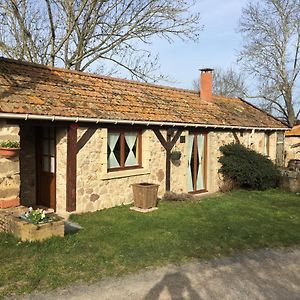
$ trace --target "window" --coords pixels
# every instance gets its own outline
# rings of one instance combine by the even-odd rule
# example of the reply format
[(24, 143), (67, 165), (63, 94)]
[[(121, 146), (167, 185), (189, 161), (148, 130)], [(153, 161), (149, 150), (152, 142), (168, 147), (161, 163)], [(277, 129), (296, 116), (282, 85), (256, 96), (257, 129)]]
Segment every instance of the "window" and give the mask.
[(122, 130), (120, 131), (108, 131), (107, 154), (108, 170), (111, 171), (122, 170), (127, 169), (138, 168), (142, 166), (141, 161), (141, 131), (130, 131)]
[(206, 167), (207, 149), (207, 134), (191, 132), (188, 137), (188, 191), (192, 193), (200, 192), (202, 191), (206, 191), (207, 165)]
[(55, 153), (56, 149), (55, 138), (55, 129), (51, 127), (47, 128), (46, 127), (43, 129), (42, 138), (42, 168), (43, 172), (50, 173), (55, 173)]

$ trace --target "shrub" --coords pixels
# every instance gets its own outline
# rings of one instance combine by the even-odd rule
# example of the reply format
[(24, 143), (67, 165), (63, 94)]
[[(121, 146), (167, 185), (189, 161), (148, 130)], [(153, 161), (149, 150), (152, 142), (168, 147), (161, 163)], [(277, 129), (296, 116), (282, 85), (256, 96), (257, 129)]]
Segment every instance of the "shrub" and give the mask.
[(226, 193), (229, 192), (238, 187), (238, 186), (237, 182), (231, 179), (226, 177), (221, 183), (219, 187), (219, 188), (222, 193)]
[(240, 187), (261, 190), (263, 190), (274, 187), (277, 185), (279, 179), (280, 173), (276, 166), (266, 157), (240, 144), (230, 144), (219, 147), (222, 155), (219, 159), (219, 161), (222, 165), (218, 172), (224, 175), (225, 180), (231, 179), (237, 183)]
[(186, 193), (179, 193), (170, 192), (166, 192), (163, 197), (162, 200), (165, 201), (185, 201), (192, 200), (194, 199), (193, 195)]

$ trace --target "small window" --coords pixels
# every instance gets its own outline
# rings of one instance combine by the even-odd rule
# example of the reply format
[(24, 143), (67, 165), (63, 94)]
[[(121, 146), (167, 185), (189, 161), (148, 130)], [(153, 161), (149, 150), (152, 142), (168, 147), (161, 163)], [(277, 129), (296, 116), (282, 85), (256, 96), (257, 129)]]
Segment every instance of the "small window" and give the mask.
[(108, 171), (113, 171), (136, 168), (142, 167), (141, 162), (141, 131), (108, 131), (107, 152)]

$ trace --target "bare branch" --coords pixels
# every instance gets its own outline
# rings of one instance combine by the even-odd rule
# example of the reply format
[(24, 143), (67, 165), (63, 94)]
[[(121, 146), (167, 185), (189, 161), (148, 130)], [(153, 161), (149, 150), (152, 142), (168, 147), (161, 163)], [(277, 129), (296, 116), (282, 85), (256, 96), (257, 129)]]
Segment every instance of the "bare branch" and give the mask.
[(299, 0), (263, 0), (256, 3), (250, 3), (244, 8), (240, 22), (240, 31), (243, 35), (244, 41), (243, 49), (240, 53), (239, 57), (243, 64), (244, 70), (256, 78), (259, 83), (260, 95), (263, 100), (272, 104), (271, 109), (277, 107), (284, 118), (289, 125), (294, 125), (298, 116), (294, 113), (298, 106), (294, 101), (295, 94), (299, 82), (300, 62), (299, 64), (300, 28), (300, 9)]
[[(15, 58), (29, 60), (35, 62), (61, 66), (61, 61), (68, 68), (83, 70), (89, 67), (96, 69), (97, 65), (107, 61), (125, 70), (130, 74), (144, 80), (148, 79), (155, 80), (154, 71), (157, 67), (153, 63), (151, 71), (151, 60), (146, 56), (141, 55), (145, 49), (145, 44), (151, 44), (152, 38), (157, 37), (168, 40), (170, 42), (177, 38), (184, 40), (198, 41), (199, 35), (202, 28), (199, 24), (199, 14), (191, 12), (196, 0), (185, 1), (181, 0), (86, 0), (51, 0), (39, 1), (38, 7), (35, 0), (0, 0), (0, 53)], [(20, 10), (24, 5), (24, 10)], [(145, 71), (140, 69), (145, 67)]]

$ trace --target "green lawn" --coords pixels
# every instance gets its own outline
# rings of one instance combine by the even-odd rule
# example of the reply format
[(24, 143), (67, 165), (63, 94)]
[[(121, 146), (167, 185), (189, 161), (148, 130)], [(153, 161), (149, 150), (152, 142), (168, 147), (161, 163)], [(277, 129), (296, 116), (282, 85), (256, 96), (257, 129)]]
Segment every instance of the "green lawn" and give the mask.
[(172, 262), (182, 262), (194, 258), (208, 258), (224, 255), (231, 255), (237, 250), (287, 246), (300, 244), (300, 199), (299, 195), (272, 190), (264, 192), (256, 192), (240, 191), (204, 199), (199, 202), (161, 202), (158, 210), (148, 214), (142, 214), (130, 211), (128, 206), (119, 207), (98, 212), (72, 216), (72, 220), (79, 223), (84, 229), (75, 234), (70, 234), (62, 238), (54, 238), (42, 243), (21, 243), (8, 234), (0, 234), (0, 297), (12, 293), (30, 292), (36, 289), (44, 289), (55, 288), (79, 281), (95, 281), (107, 276), (113, 276), (139, 270), (148, 266), (158, 266)]

